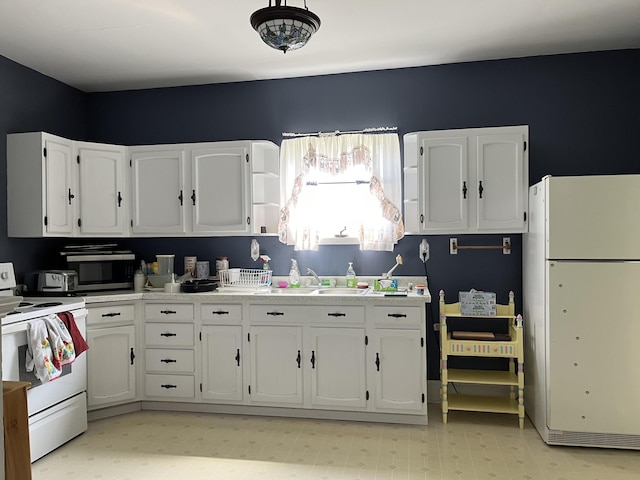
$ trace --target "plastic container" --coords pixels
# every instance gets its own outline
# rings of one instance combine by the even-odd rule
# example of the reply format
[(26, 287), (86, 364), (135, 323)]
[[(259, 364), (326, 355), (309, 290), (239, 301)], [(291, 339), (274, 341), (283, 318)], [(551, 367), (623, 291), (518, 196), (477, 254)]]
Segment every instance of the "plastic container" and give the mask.
[(134, 288), (135, 292), (143, 292), (146, 282), (146, 277), (144, 273), (140, 270), (137, 270), (134, 275)]
[(349, 288), (356, 288), (357, 286), (357, 281), (355, 272), (351, 261), (349, 264), (346, 274), (346, 286)]
[(158, 270), (157, 275), (167, 275), (171, 276), (174, 272), (174, 265), (175, 255), (156, 255), (158, 266)]
[(296, 288), (300, 287), (300, 275), (296, 259), (291, 259), (291, 268), (289, 274), (289, 288)]

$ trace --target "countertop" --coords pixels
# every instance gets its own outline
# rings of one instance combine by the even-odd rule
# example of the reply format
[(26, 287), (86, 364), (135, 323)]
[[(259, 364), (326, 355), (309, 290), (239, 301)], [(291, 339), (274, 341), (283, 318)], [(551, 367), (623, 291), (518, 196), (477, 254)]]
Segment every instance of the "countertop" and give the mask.
[[(390, 304), (410, 304), (431, 303), (431, 296), (427, 288), (424, 295), (417, 295), (414, 290), (408, 292), (406, 296), (385, 296), (384, 292), (363, 291), (363, 294), (301, 294), (299, 289), (286, 289), (272, 288), (270, 293), (266, 293), (266, 289), (245, 289), (229, 287), (223, 287), (212, 292), (192, 293), (167, 293), (163, 291), (146, 291), (141, 293), (127, 290), (87, 293), (83, 297), (87, 305), (106, 302), (117, 302), (141, 300), (158, 301), (201, 302), (249, 301), (263, 303), (277, 303), (282, 302), (315, 305), (313, 304), (373, 303), (371, 302)], [(403, 277), (403, 281), (399, 281), (400, 288), (406, 288), (407, 283), (424, 283), (424, 277)], [(318, 288), (331, 290), (330, 287), (308, 287), (302, 290), (308, 291)], [(340, 285), (337, 290), (341, 290)]]

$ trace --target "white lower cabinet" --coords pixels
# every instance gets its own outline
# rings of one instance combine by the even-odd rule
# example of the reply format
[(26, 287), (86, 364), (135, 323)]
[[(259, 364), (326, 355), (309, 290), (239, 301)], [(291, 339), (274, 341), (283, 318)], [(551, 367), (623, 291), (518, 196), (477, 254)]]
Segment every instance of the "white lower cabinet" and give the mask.
[(88, 308), (87, 325), (87, 342), (90, 347), (87, 351), (87, 404), (88, 410), (130, 402), (136, 399), (136, 362), (135, 307), (132, 303), (125, 305), (101, 305)]
[(187, 303), (146, 303), (144, 307), (145, 321), (145, 394), (147, 398), (158, 400), (170, 399), (183, 400), (195, 400), (195, 342), (194, 305)]
[(252, 404), (302, 406), (303, 402), (302, 345), (302, 327), (296, 326), (272, 325), (250, 327), (249, 338), (251, 361), (251, 373), (249, 391)]
[[(256, 411), (269, 414), (276, 407), (299, 410), (300, 414), (330, 418), (350, 418), (348, 411), (363, 419), (427, 424), (426, 392), (425, 305), (419, 303), (383, 302), (368, 304), (360, 300), (318, 302), (283, 301), (279, 304), (244, 298), (231, 303), (216, 303), (208, 299), (203, 303), (145, 301), (140, 304), (144, 319), (139, 337), (142, 347), (144, 400), (160, 402), (203, 403), (215, 411), (217, 403), (229, 411), (256, 407)], [(90, 308), (89, 320), (100, 318), (119, 319), (120, 324), (98, 328), (89, 321), (90, 360), (89, 406), (107, 406), (135, 399), (134, 341), (135, 329), (133, 325), (122, 325), (122, 320), (133, 316), (133, 310), (127, 313)]]
[(88, 370), (88, 383), (87, 387), (88, 401), (88, 407), (92, 407), (107, 404), (121, 403), (134, 400), (136, 396), (135, 381), (135, 326), (121, 326), (105, 328), (88, 329), (87, 338), (90, 348), (87, 352)]
[(244, 389), (243, 380), (243, 369), (244, 359), (242, 341), (242, 327), (238, 325), (203, 325), (201, 331), (202, 381), (202, 398), (222, 403), (231, 402), (236, 403), (242, 401)]
[(308, 348), (306, 354), (310, 370), (311, 386), (310, 402), (312, 407), (343, 407), (349, 409), (354, 408), (361, 409), (366, 407), (367, 401), (365, 366), (365, 328), (325, 327), (310, 327), (310, 353)]
[(406, 330), (386, 328), (379, 328), (374, 331), (369, 365), (375, 368), (376, 384), (374, 399), (376, 410), (381, 410), (421, 412), (426, 408), (425, 398), (426, 392), (424, 385), (425, 378), (424, 341), (419, 330)]
[(303, 305), (299, 304), (251, 305), (249, 342), (251, 359), (250, 398), (251, 404), (291, 406), (315, 409), (357, 411), (366, 410), (368, 397), (366, 377), (366, 310), (364, 305)]

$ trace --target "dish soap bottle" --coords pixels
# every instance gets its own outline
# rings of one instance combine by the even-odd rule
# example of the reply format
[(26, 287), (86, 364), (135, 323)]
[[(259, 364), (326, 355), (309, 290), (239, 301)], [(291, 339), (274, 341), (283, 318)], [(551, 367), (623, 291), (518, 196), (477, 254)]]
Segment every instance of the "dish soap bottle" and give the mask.
[(293, 288), (297, 288), (300, 287), (300, 275), (298, 267), (297, 262), (295, 259), (291, 259), (291, 267), (289, 275), (289, 287)]
[(356, 288), (357, 286), (357, 281), (355, 272), (353, 268), (352, 262), (349, 262), (349, 265), (346, 274), (346, 286), (349, 288)]

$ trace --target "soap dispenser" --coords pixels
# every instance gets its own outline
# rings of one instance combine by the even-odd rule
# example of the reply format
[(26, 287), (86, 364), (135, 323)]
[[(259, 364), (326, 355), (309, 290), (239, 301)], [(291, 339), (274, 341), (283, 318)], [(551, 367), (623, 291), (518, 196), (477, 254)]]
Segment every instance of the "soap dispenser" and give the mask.
[(356, 288), (357, 286), (357, 281), (355, 272), (353, 267), (352, 262), (349, 262), (348, 268), (346, 274), (346, 286), (349, 288)]
[(295, 288), (300, 287), (300, 275), (298, 267), (297, 262), (295, 259), (291, 259), (291, 267), (289, 275), (289, 287)]

